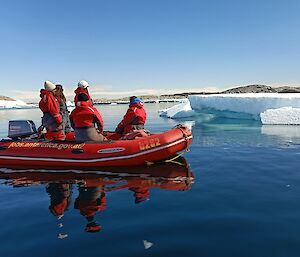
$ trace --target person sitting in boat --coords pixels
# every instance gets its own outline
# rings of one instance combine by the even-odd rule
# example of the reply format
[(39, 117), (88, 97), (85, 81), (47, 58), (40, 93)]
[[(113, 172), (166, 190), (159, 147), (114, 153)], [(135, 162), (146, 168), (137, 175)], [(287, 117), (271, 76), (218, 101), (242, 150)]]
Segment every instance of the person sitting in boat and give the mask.
[(144, 105), (141, 99), (135, 96), (131, 96), (130, 99), (129, 107), (121, 122), (120, 122), (115, 130), (116, 133), (120, 135), (120, 137), (135, 130), (140, 130), (144, 129), (144, 125), (146, 121), (146, 112), (144, 108)]
[(45, 89), (41, 89), (40, 94), (41, 99), (39, 103), (39, 107), (43, 113), (42, 122), (42, 126), (46, 128), (47, 132), (47, 139), (61, 140), (65, 140), (65, 135), (62, 129), (62, 117), (60, 113), (59, 106), (57, 99), (55, 97), (55, 93), (56, 87), (53, 83), (49, 81), (45, 81), (44, 86)]
[[(70, 116), (71, 124), (75, 131), (75, 139), (77, 143), (89, 142), (90, 141), (96, 142), (100, 142), (104, 141), (105, 137), (101, 134), (103, 131), (104, 123), (101, 115), (96, 108), (90, 106), (89, 100), (90, 100), (86, 94), (78, 94), (78, 102), (74, 110), (72, 111)], [(95, 127), (96, 123), (98, 132)]]
[(62, 128), (65, 134), (68, 134), (70, 131), (71, 133), (71, 126), (69, 117), (69, 113), (66, 102), (66, 98), (63, 92), (63, 88), (62, 85), (58, 84), (56, 86), (55, 96), (59, 104), (60, 114), (61, 112), (62, 118)]
[(93, 106), (93, 103), (88, 90), (89, 85), (87, 81), (83, 80), (79, 81), (77, 89), (73, 92), (75, 92), (75, 96), (74, 101), (76, 107), (78, 103), (79, 102), (78, 97), (80, 94), (85, 94), (88, 98), (89, 99), (88, 102), (90, 106)]

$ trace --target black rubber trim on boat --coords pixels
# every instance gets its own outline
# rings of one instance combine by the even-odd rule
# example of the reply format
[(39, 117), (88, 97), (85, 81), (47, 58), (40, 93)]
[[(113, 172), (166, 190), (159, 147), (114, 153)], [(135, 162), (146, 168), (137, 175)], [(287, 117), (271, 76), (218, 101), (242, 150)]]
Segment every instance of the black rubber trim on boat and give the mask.
[(84, 153), (84, 150), (82, 149), (73, 149), (71, 152), (74, 154), (80, 154)]
[(6, 146), (0, 146), (0, 150), (5, 150), (9, 147)]

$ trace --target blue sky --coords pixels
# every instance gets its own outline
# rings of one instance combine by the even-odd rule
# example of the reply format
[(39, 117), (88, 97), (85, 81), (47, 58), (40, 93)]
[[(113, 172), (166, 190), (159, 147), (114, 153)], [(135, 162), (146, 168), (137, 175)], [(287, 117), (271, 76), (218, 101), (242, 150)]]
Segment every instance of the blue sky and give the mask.
[(31, 1), (12, 0), (1, 1), (0, 16), (0, 94), (25, 99), (38, 98), (40, 89), (46, 79), (63, 84), (70, 99), (78, 81), (82, 79), (89, 81), (94, 98), (136, 94), (179, 92), (192, 90), (201, 91), (227, 88), (256, 83), (272, 85), (285, 85), (300, 86), (300, 1), (296, 0), (248, 0), (126, 0), (87, 0)]

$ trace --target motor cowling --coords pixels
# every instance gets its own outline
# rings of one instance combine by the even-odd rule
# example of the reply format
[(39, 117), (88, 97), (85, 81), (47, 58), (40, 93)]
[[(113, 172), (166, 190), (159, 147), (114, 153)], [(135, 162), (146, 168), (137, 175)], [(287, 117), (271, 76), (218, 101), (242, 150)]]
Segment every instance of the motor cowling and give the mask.
[(31, 120), (11, 120), (10, 122), (9, 120), (8, 137), (12, 139), (31, 137), (33, 135), (37, 134), (37, 130), (35, 125), (33, 121)]

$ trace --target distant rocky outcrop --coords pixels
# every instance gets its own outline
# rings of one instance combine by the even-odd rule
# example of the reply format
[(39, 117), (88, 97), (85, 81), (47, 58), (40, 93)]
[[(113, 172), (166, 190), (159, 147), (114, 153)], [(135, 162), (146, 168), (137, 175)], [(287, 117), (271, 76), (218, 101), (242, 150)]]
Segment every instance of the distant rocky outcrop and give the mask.
[(248, 86), (243, 86), (226, 90), (220, 93), (224, 94), (228, 94), (245, 93), (300, 93), (300, 87), (293, 87), (285, 86), (277, 87), (273, 87), (265, 85), (246, 85)]
[(9, 97), (4, 96), (0, 96), (0, 100), (9, 101), (14, 101), (16, 100)]
[(280, 87), (274, 89), (279, 93), (300, 93), (300, 87), (293, 87), (287, 86), (284, 86)]
[(225, 94), (230, 94), (247, 93), (276, 93), (277, 91), (273, 88), (271, 86), (261, 85), (246, 85), (248, 86), (243, 86), (226, 90), (220, 93)]

